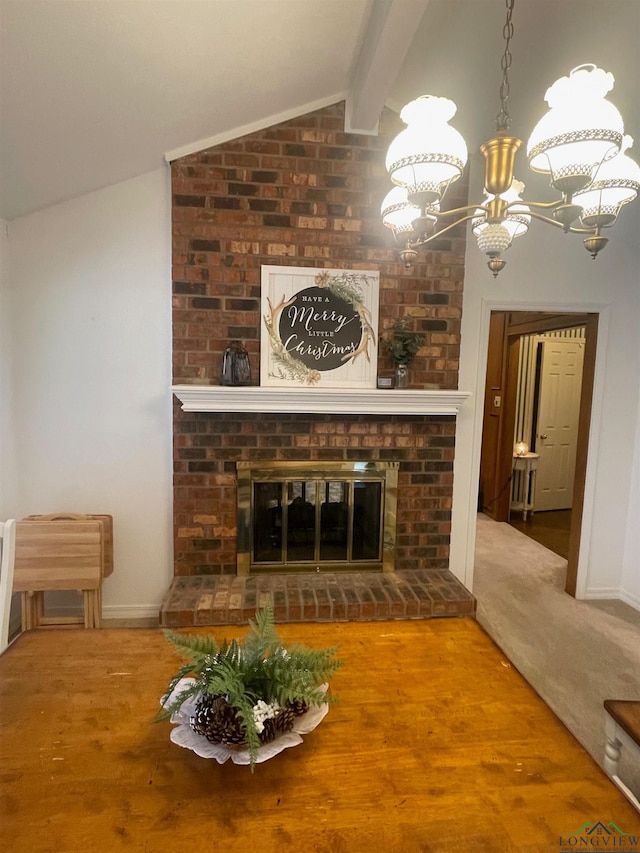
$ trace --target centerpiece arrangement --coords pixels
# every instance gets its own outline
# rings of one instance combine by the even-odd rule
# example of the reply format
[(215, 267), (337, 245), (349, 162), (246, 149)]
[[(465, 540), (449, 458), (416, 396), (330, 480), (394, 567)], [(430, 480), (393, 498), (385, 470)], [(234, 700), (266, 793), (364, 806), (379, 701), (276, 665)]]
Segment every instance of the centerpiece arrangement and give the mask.
[[(168, 719), (179, 724), (179, 730), (172, 731), (172, 740), (207, 757), (215, 757), (220, 763), (231, 756), (238, 763), (249, 763), (253, 772), (256, 763), (288, 746), (301, 742), (299, 735), (308, 732), (320, 722), (333, 698), (327, 694), (328, 680), (343, 664), (335, 658), (336, 648), (313, 650), (299, 644), (285, 648), (275, 630), (273, 608), (269, 604), (251, 621), (244, 641), (224, 641), (220, 646), (212, 635), (182, 634), (169, 630), (164, 631), (165, 637), (187, 661), (173, 677), (161, 701), (162, 709), (155, 719)], [(271, 743), (278, 747), (265, 753), (262, 747)], [(209, 749), (206, 744), (220, 747)]]

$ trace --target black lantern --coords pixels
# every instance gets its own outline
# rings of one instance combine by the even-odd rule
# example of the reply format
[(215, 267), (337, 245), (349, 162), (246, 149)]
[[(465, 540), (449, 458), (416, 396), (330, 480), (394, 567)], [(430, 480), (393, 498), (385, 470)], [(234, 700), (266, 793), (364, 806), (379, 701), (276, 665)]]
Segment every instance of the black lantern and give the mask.
[(223, 354), (221, 377), (221, 384), (225, 386), (242, 386), (251, 384), (251, 373), (248, 353), (246, 349), (240, 341), (232, 341), (226, 349)]

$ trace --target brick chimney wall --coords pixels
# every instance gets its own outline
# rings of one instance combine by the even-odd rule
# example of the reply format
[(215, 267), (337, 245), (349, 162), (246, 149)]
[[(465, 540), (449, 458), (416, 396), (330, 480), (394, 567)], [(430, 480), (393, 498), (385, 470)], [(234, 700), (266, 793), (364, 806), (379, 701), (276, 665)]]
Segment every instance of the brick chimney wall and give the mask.
[[(344, 105), (340, 103), (174, 161), (172, 165), (173, 221), (173, 342), (174, 382), (218, 384), (223, 352), (230, 340), (240, 339), (249, 351), (254, 384), (258, 384), (261, 324), (260, 279), (262, 264), (380, 270), (379, 328), (382, 335), (398, 317), (409, 317), (414, 328), (425, 333), (425, 344), (410, 368), (410, 387), (457, 389), (465, 241), (464, 229), (456, 229), (423, 252), (411, 274), (403, 269), (390, 233), (380, 223), (379, 206), (390, 185), (383, 161), (390, 140), (403, 126), (393, 114), (385, 114), (379, 137), (344, 134)], [(236, 573), (236, 460), (290, 460), (295, 461), (400, 460), (396, 568), (442, 568), (448, 565), (455, 418), (439, 417), (184, 413), (174, 401), (174, 510), (176, 575)], [(457, 184), (446, 206), (466, 204), (467, 185), (465, 179)], [(393, 364), (381, 350), (377, 374), (392, 376)]]

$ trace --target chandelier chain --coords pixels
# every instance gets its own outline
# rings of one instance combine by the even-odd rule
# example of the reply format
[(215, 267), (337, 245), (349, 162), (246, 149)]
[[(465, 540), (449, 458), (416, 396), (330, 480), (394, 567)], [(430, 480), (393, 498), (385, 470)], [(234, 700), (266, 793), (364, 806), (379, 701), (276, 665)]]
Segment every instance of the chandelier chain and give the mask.
[(510, 94), (509, 71), (511, 66), (512, 58), (510, 50), (510, 42), (514, 32), (512, 20), (513, 9), (515, 0), (506, 0), (506, 20), (503, 29), (503, 37), (505, 41), (505, 46), (503, 55), (501, 59), (501, 68), (503, 73), (502, 82), (500, 88), (500, 97), (501, 107), (496, 119), (496, 128), (498, 132), (506, 131), (510, 128), (511, 118), (508, 111), (507, 102)]

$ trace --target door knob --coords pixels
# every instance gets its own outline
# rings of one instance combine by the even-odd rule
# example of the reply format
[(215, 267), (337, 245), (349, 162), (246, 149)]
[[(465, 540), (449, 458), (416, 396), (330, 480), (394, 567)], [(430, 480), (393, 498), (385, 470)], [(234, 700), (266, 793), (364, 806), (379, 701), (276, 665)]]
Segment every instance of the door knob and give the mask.
[(539, 435), (539, 438), (543, 440), (547, 439), (547, 434), (543, 434), (545, 433)]

